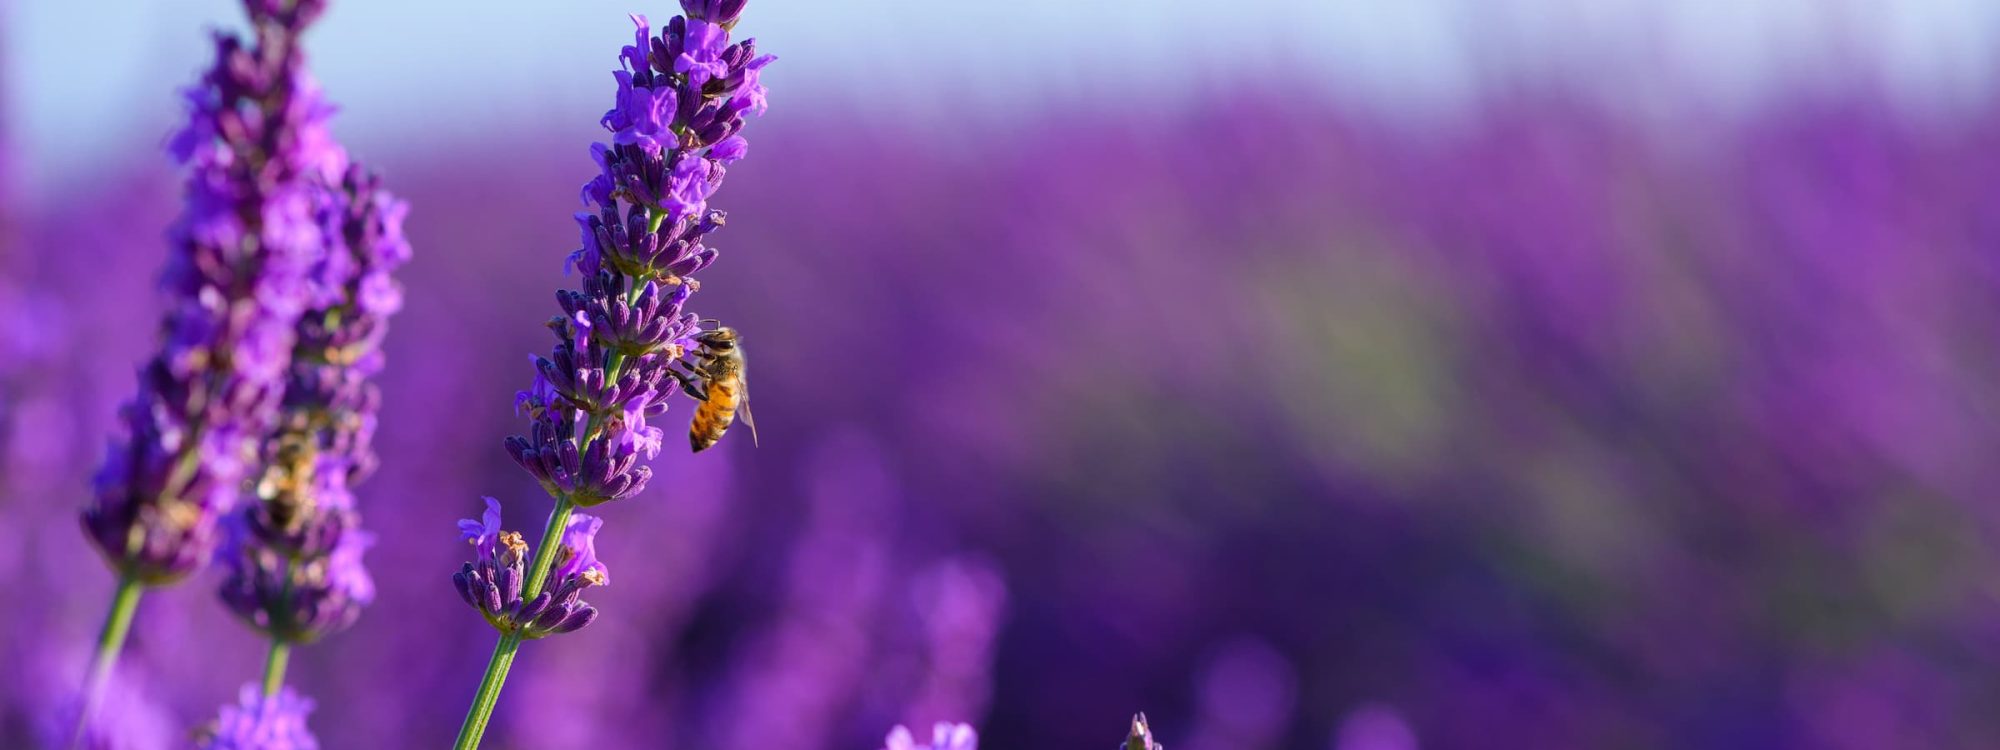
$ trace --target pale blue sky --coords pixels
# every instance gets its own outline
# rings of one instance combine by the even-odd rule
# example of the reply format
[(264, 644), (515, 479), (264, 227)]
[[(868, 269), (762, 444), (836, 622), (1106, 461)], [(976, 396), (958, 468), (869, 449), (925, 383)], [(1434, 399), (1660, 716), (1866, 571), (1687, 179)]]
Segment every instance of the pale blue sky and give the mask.
[[(1949, 109), (1988, 98), (2000, 49), (2000, 3), (1989, 0), (1501, 0), (851, 0), (756, 0), (741, 29), (784, 58), (771, 80), (786, 98), (817, 97), (839, 106), (889, 95), (944, 106), (952, 116), (1004, 115), (1015, 103), (1049, 97), (1141, 102), (1189, 96), (1191, 78), (1213, 84), (1249, 76), (1273, 87), (1310, 89), (1353, 104), (1418, 118), (1447, 114), (1496, 82), (1551, 75), (1575, 77), (1608, 99), (1638, 106), (1684, 98), (1727, 106), (1757, 102), (1773, 91), (1826, 84), (1833, 69), (1871, 71), (1886, 92), (1911, 106)], [(371, 149), (520, 124), (554, 126), (603, 107), (616, 45), (629, 38), (628, 9), (665, 19), (678, 7), (664, 0), (335, 0), (333, 11), (309, 41), (315, 69), (344, 112), (337, 128), (351, 146)], [(28, 181), (99, 159), (125, 157), (162, 137), (178, 116), (173, 91), (190, 81), (206, 53), (203, 28), (241, 23), (235, 0), (0, 0), (6, 7), (7, 86), (14, 138), (28, 148)]]

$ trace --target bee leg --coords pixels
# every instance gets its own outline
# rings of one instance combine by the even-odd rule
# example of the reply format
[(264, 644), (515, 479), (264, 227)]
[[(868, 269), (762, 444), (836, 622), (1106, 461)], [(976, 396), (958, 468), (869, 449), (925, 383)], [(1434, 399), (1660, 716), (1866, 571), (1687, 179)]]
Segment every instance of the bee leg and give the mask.
[(705, 382), (699, 376), (681, 371), (670, 367), (666, 371), (679, 382), (684, 392), (694, 399), (706, 402), (708, 398)]

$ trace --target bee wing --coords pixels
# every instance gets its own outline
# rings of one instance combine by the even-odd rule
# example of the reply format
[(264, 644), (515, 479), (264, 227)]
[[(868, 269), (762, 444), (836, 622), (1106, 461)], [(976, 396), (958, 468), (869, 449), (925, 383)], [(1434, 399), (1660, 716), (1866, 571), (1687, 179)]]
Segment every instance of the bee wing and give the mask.
[(740, 402), (738, 413), (744, 425), (750, 429), (752, 436), (753, 446), (758, 445), (757, 430), (750, 410), (750, 406), (747, 394), (747, 384), (745, 385)]

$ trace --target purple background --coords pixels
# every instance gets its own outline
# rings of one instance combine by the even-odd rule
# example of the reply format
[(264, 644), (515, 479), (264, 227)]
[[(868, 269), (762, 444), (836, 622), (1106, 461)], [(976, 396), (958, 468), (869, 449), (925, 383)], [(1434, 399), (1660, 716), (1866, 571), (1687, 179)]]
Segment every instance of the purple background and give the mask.
[[(811, 59), (777, 48), (770, 117), (750, 124), (751, 152), (711, 204), (730, 213), (694, 308), (745, 332), (762, 445), (737, 430), (711, 454), (666, 450), (644, 495), (604, 507), (599, 549), (616, 583), (590, 597), (605, 615), (582, 634), (528, 644), (502, 699), (489, 747), (872, 748), (892, 723), (967, 719), (993, 747), (1109, 747), (1140, 708), (1174, 750), (1456, 747), (1979, 747), (1999, 745), (2000, 509), (2000, 103), (1919, 106), (1879, 78), (1826, 75), (1733, 108), (1665, 98), (1671, 117), (1567, 79), (1492, 88), (1424, 119), (1354, 102), (1338, 84), (1218, 73), (1146, 100), (1044, 90), (1006, 106), (820, 86)], [(452, 593), (448, 577), (466, 553), (451, 524), (499, 495), (514, 527), (534, 528), (548, 502), (499, 446), (524, 424), (508, 407), (546, 337), (595, 119), (612, 95), (602, 70), (565, 82), (599, 103), (525, 121), (452, 119), (449, 108), (360, 112), (366, 81), (329, 79), (329, 94), (371, 125), (349, 145), (413, 203), (407, 309), (392, 323), (378, 475), (358, 489), (381, 598), (354, 629), (296, 654), (290, 678), (320, 702), (312, 724), (327, 747), (438, 747), (454, 733), (495, 635)], [(87, 480), (159, 314), (152, 285), (178, 189), (152, 129), (121, 133), (92, 159), (67, 160), (15, 126), (0, 245), (0, 576), (10, 604), (0, 616), (0, 747), (31, 746), (77, 676), (112, 584), (75, 527)], [(176, 747), (259, 669), (264, 647), (217, 605), (211, 575), (146, 597), (111, 704), (120, 748)], [(610, 69), (626, 28), (607, 12), (588, 67)], [(166, 74), (132, 94), (160, 107), (184, 77)], [(200, 48), (195, 25), (160, 32)], [(500, 96), (505, 80), (459, 82)]]

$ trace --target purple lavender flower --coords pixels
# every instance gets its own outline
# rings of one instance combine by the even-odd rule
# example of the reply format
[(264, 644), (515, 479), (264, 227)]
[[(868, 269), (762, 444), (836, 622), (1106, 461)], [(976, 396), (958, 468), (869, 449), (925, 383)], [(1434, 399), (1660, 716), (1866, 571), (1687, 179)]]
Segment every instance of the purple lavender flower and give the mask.
[(557, 293), (563, 313), (548, 324), (558, 341), (549, 357), (535, 357), (535, 381), (515, 399), (532, 419), (529, 435), (508, 438), (508, 453), (559, 501), (586, 507), (639, 493), (653, 474), (641, 461), (653, 459), (664, 443), (662, 430), (645, 422), (665, 411), (699, 319), (682, 308), (699, 284), (690, 276), (711, 264), (717, 255), (702, 239), (724, 223), (723, 214), (705, 207), (726, 172), (722, 163), (740, 160), (748, 151), (740, 132), (745, 107), (735, 104), (771, 57), (756, 57), (751, 41), (729, 46), (726, 26), (740, 14), (742, 2), (688, 4), (692, 19), (677, 18), (656, 38), (643, 16), (634, 16), (636, 43), (621, 50), (616, 105), (600, 119), (613, 141), (591, 148), (600, 172), (584, 185), (583, 197), (599, 210), (577, 214), (582, 243), (565, 265), (585, 274), (581, 289)]
[(905, 717), (927, 718), (981, 715), (984, 711), (991, 686), (992, 648), (1006, 608), (1007, 588), (998, 568), (987, 561), (969, 557), (949, 559), (918, 573), (911, 581), (911, 601), (920, 627), (924, 670), (906, 701)]
[(121, 409), (126, 436), (112, 443), (82, 518), (87, 534), (121, 576), (155, 586), (178, 581), (206, 562), (215, 541), (217, 515), (232, 508), (258, 445), (273, 426), (310, 272), (326, 255), (314, 204), (321, 181), (337, 179), (347, 160), (325, 129), (330, 110), (304, 70), (297, 38), (325, 6), (321, 0), (282, 4), (261, 0), (246, 3), (255, 33), (251, 42), (223, 33), (216, 37), (216, 60), (199, 84), (186, 92), (189, 122), (170, 144), (172, 153), (188, 169), (185, 209), (170, 234), (173, 248), (161, 283), (171, 299), (161, 332), (161, 349), (141, 371), (137, 395)]
[[(322, 208), (348, 164), (325, 126), (333, 111), (305, 71), (299, 37), (324, 9), (324, 0), (245, 0), (253, 32), (250, 40), (218, 33), (214, 65), (186, 95), (189, 122), (171, 141), (170, 150), (187, 170), (184, 210), (170, 232), (171, 249), (160, 282), (170, 301), (160, 332), (161, 348), (140, 372), (138, 392), (120, 411), (127, 430), (122, 444), (114, 438), (80, 519), (86, 533), (120, 579), (85, 688), (75, 739), (82, 737), (145, 587), (173, 583), (196, 571), (213, 553), (219, 515), (230, 512), (263, 444), (276, 425), (302, 313), (330, 290), (314, 273), (344, 275), (349, 263), (329, 256), (330, 238)], [(296, 531), (315, 538), (340, 520)]]
[[(157, 675), (129, 663), (115, 679), (107, 683), (100, 710), (79, 735), (74, 735), (81, 706), (75, 702), (75, 696), (57, 695), (35, 696), (54, 705), (33, 705), (41, 719), (39, 730), (42, 747), (64, 747), (66, 743), (78, 750), (164, 750), (181, 746), (172, 740), (181, 738), (185, 725), (149, 694), (147, 687), (158, 684)], [(44, 674), (31, 684), (47, 685), (58, 679), (52, 674)], [(22, 664), (18, 676), (27, 677), (33, 668)], [(17, 700), (35, 700), (24, 693)], [(61, 672), (71, 671), (66, 664)], [(41, 671), (54, 671), (44, 666)]]
[(552, 574), (557, 581), (573, 577), (594, 576), (594, 585), (609, 585), (608, 568), (597, 559), (594, 542), (595, 536), (602, 526), (602, 519), (585, 514), (574, 514), (565, 530), (557, 553), (558, 557)]
[(481, 520), (462, 519), (458, 522), (462, 537), (474, 546), (479, 561), (465, 563), (453, 581), (462, 598), (501, 632), (530, 640), (578, 630), (594, 621), (598, 610), (580, 599), (585, 588), (609, 584), (608, 568), (596, 556), (595, 535), (603, 524), (599, 518), (579, 513), (572, 515), (553, 554), (555, 562), (539, 594), (525, 595), (523, 583), (526, 578), (527, 546), (520, 533), (500, 530), (500, 502), (489, 497)]
[(622, 145), (637, 145), (650, 153), (658, 153), (673, 144), (676, 136), (670, 131), (671, 120), (677, 105), (676, 93), (671, 89), (635, 88), (632, 84), (632, 73), (621, 70), (613, 72), (619, 85), (618, 104), (603, 117), (602, 124), (614, 133), (614, 143)]
[(897, 726), (886, 736), (884, 750), (977, 750), (977, 733), (970, 725), (961, 723), (939, 722), (933, 726), (932, 740), (927, 744), (917, 744), (910, 730), (901, 725)]
[(674, 72), (686, 74), (689, 81), (696, 86), (701, 86), (711, 79), (729, 74), (729, 67), (721, 58), (728, 36), (727, 30), (720, 25), (697, 17), (684, 20), (681, 52), (675, 59), (673, 68)]
[(581, 192), (598, 210), (580, 213), (581, 247), (571, 254), (566, 265), (585, 274), (581, 289), (557, 294), (563, 314), (549, 320), (557, 342), (549, 357), (535, 357), (535, 383), (515, 399), (533, 419), (528, 435), (508, 438), (508, 452), (558, 500), (586, 507), (637, 494), (652, 476), (642, 462), (658, 455), (664, 435), (645, 420), (665, 412), (699, 319), (682, 308), (699, 285), (691, 276), (711, 264), (717, 255), (703, 240), (725, 220), (706, 205), (727, 172), (723, 164), (745, 157), (748, 143), (739, 135), (747, 106), (738, 100), (757, 91), (757, 72), (773, 58), (755, 54), (753, 41), (729, 44), (727, 27), (741, 14), (742, 2), (689, 2), (687, 18), (677, 17), (656, 37), (644, 17), (634, 16), (636, 42), (621, 51), (616, 104), (601, 119), (613, 142), (592, 145), (599, 171)]
[(479, 520), (461, 519), (458, 523), (462, 538), (473, 546), (480, 562), (491, 562), (496, 559), (501, 549), (501, 504), (496, 498), (484, 497), (486, 508)]
[(220, 591), (224, 602), (250, 625), (284, 642), (308, 642), (350, 626), (374, 596), (373, 583), (359, 559), (374, 537), (361, 530), (350, 486), (368, 476), (375, 462), (371, 444), (380, 396), (370, 376), (382, 368), (380, 348), (389, 316), (400, 307), (400, 289), (391, 274), (411, 256), (400, 226), (407, 206), (381, 189), (377, 179), (354, 166), (337, 185), (321, 191), (318, 214), (330, 247), (307, 284), (316, 290), (315, 305), (301, 317), (281, 412), (281, 428), (269, 444), (263, 476), (256, 486), (258, 500), (231, 519), (229, 540), (219, 556), (230, 572)]
[[(683, 307), (700, 284), (691, 276), (713, 263), (717, 252), (703, 243), (726, 219), (706, 205), (727, 174), (723, 162), (736, 162), (748, 152), (740, 135), (746, 111), (760, 107), (764, 95), (757, 72), (773, 58), (756, 55), (752, 40), (729, 44), (729, 27), (742, 11), (743, 1), (686, 0), (687, 17), (675, 17), (656, 37), (644, 16), (634, 16), (634, 43), (620, 49), (616, 100), (599, 122), (613, 137), (590, 148), (598, 171), (580, 190), (581, 199), (597, 209), (577, 214), (581, 245), (566, 258), (564, 269), (582, 273), (581, 289), (557, 291), (561, 313), (547, 322), (556, 342), (548, 357), (534, 357), (534, 381), (514, 402), (531, 417), (529, 433), (506, 438), (508, 454), (557, 501), (535, 553), (525, 561), (502, 532), (503, 550), (481, 550), (481, 560), (465, 564), (453, 579), (459, 593), (503, 634), (457, 740), (459, 749), (476, 747), (520, 641), (582, 628), (598, 613), (579, 599), (583, 589), (608, 579), (592, 548), (599, 520), (571, 512), (640, 493), (653, 475), (644, 462), (655, 457), (663, 444), (663, 431), (647, 424), (699, 369), (689, 358), (700, 318)], [(493, 524), (480, 524), (480, 539)]]
[(1384, 704), (1366, 704), (1348, 713), (1341, 721), (1334, 735), (1333, 750), (1417, 750), (1419, 745), (1414, 731), (1397, 709)]
[(216, 722), (202, 731), (195, 745), (201, 750), (317, 750), (319, 744), (307, 727), (307, 715), (315, 709), (314, 702), (287, 687), (270, 696), (263, 695), (255, 684), (246, 684), (240, 689), (238, 703), (223, 706)]

